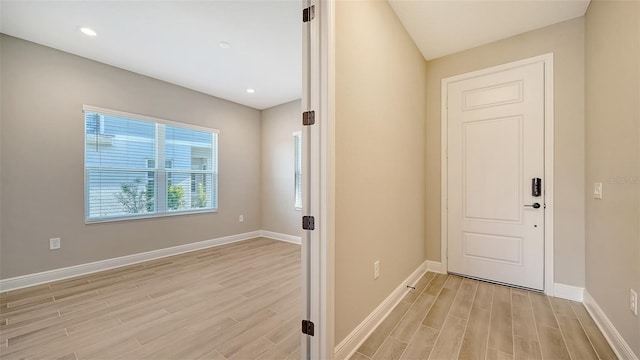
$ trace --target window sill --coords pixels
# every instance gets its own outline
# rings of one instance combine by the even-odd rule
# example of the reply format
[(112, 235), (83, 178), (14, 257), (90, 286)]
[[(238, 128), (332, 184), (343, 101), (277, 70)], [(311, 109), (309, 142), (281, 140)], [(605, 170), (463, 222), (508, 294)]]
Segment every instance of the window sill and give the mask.
[(187, 215), (205, 214), (212, 213), (217, 213), (219, 209), (206, 209), (202, 210), (187, 210), (170, 212), (158, 214), (147, 214), (136, 216), (122, 216), (106, 217), (89, 219), (85, 219), (85, 223), (86, 225), (102, 223), (117, 222), (134, 220), (149, 219), (169, 217)]

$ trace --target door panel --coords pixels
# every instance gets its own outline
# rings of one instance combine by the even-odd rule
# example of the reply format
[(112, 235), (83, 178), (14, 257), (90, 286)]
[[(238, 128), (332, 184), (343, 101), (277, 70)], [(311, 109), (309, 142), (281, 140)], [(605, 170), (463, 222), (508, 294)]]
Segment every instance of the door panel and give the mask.
[(463, 123), (463, 172), (465, 186), (464, 201), (465, 218), (489, 221), (521, 222), (521, 176), (522, 172), (520, 167), (522, 160), (521, 148), (522, 138), (521, 116), (510, 118), (489, 120)]
[[(450, 83), (447, 90), (448, 126), (447, 222), (448, 226), (448, 270), (456, 273), (540, 290), (544, 289), (544, 198), (531, 195), (531, 178), (544, 178), (544, 63), (534, 63), (499, 72)], [(535, 202), (541, 203), (540, 208), (526, 207)]]

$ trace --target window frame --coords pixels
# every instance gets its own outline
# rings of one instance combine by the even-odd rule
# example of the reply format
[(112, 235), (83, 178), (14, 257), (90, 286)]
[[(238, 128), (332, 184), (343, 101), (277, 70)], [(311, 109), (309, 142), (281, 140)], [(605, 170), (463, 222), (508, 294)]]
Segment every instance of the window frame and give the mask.
[[(84, 212), (85, 224), (89, 224), (122, 221), (126, 221), (144, 219), (207, 213), (215, 213), (219, 211), (219, 138), (220, 130), (206, 127), (131, 113), (88, 105), (84, 104), (82, 108), (83, 112), (83, 129), (84, 135), (83, 142), (84, 202)], [(216, 191), (211, 195), (215, 202), (215, 207), (202, 209), (196, 208), (177, 210), (149, 213), (135, 214), (123, 216), (121, 215), (90, 218), (89, 187), (89, 179), (86, 161), (87, 141), (87, 136), (92, 134), (87, 134), (85, 112), (90, 112), (133, 120), (140, 121), (198, 131), (211, 133), (213, 136), (211, 167), (210, 173), (212, 178), (212, 191)], [(166, 139), (162, 144), (156, 141), (156, 157), (153, 161), (157, 161), (158, 152), (165, 150), (160, 148), (166, 145)], [(153, 170), (155, 173), (155, 182), (159, 182), (158, 170), (157, 166)], [(158, 199), (158, 188), (156, 184), (153, 191)], [(158, 204), (156, 201), (155, 206), (157, 212)], [(101, 123), (101, 131), (104, 125)], [(167, 199), (161, 200), (166, 203)], [(156, 132), (156, 139), (159, 137)]]

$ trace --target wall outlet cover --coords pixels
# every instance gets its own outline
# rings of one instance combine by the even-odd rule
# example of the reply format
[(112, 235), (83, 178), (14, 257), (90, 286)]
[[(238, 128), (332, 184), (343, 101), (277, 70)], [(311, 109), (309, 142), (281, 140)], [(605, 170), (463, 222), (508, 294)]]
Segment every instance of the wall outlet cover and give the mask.
[(55, 250), (60, 249), (61, 245), (61, 239), (59, 238), (52, 238), (50, 239), (49, 240), (49, 246), (50, 250)]

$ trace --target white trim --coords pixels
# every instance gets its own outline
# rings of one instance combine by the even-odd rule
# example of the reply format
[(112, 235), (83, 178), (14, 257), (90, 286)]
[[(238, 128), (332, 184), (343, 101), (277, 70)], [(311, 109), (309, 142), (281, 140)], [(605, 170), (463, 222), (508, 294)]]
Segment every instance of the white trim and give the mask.
[(286, 234), (269, 231), (264, 230), (260, 230), (259, 233), (261, 237), (287, 242), (299, 245), (301, 245), (301, 238), (300, 236), (288, 235)]
[(441, 273), (445, 274), (446, 272), (443, 267), (442, 263), (440, 262), (433, 261), (427, 260), (426, 263), (427, 267), (427, 271), (429, 271), (437, 273)]
[(544, 242), (545, 246), (544, 259), (544, 293), (549, 296), (554, 296), (554, 231), (553, 212), (554, 208), (553, 193), (553, 179), (554, 169), (553, 165), (554, 153), (554, 82), (553, 67), (554, 61), (553, 52), (543, 55), (454, 76), (442, 79), (441, 84), (441, 219), (441, 254), (442, 272), (446, 273), (448, 269), (447, 256), (447, 216), (448, 212), (447, 208), (448, 164), (448, 127), (447, 94), (448, 84), (469, 78), (495, 73), (530, 64), (544, 62), (545, 76), (545, 94), (544, 98), (545, 116), (545, 167), (544, 181), (546, 210), (545, 215), (545, 237)]
[(319, 7), (319, 28), (314, 45), (318, 48), (319, 65), (317, 70), (318, 76), (318, 106), (320, 122), (317, 126), (321, 132), (318, 146), (320, 155), (319, 174), (320, 181), (319, 190), (319, 200), (320, 228), (318, 239), (319, 243), (319, 250), (317, 265), (311, 272), (318, 272), (319, 282), (318, 287), (312, 295), (318, 303), (318, 319), (320, 326), (318, 333), (318, 346), (319, 350), (316, 358), (330, 360), (334, 358), (335, 352), (335, 77), (335, 1), (317, 1), (315, 5)]
[(574, 301), (579, 302), (583, 302), (584, 288), (580, 287), (558, 283), (554, 283), (554, 296), (556, 297)]
[(166, 125), (182, 127), (206, 132), (210, 132), (218, 134), (221, 133), (219, 129), (210, 128), (177, 121), (164, 119), (138, 114), (104, 108), (83, 104), (83, 112), (91, 112), (110, 115), (134, 120), (138, 120), (148, 122), (165, 124)]
[(592, 296), (585, 289), (584, 294), (584, 303), (585, 307), (619, 359), (626, 360), (639, 360), (638, 355), (634, 353), (629, 345), (611, 322)]
[(428, 271), (428, 261), (425, 261), (406, 279), (398, 285), (396, 289), (372, 312), (348, 335), (336, 346), (335, 351), (334, 359), (337, 360), (349, 359), (398, 304), (409, 290), (406, 285), (415, 285), (418, 280)]
[(0, 279), (0, 291), (3, 292), (84, 275), (97, 272), (147, 261), (218, 246), (251, 239), (258, 237), (265, 237), (277, 240), (295, 243), (297, 238), (300, 245), (299, 237), (260, 230), (192, 243), (140, 253), (83, 264), (5, 279)]

